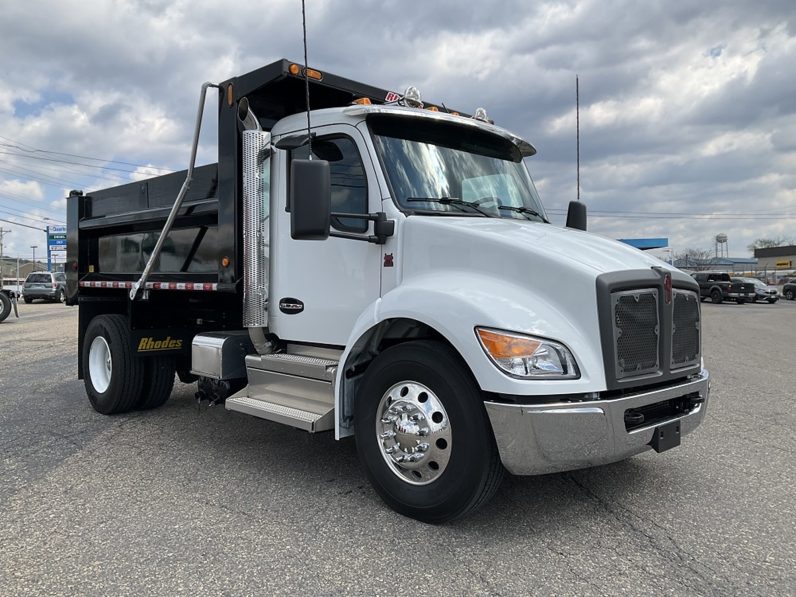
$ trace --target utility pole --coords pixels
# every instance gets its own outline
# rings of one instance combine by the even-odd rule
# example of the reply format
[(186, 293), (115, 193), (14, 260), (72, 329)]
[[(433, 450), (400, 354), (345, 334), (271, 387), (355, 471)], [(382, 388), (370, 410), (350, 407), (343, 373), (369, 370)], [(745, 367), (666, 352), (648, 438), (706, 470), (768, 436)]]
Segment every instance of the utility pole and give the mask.
[(39, 245), (31, 245), (32, 250), (33, 254), (33, 267), (32, 271), (36, 271), (36, 264), (35, 251), (38, 246)]

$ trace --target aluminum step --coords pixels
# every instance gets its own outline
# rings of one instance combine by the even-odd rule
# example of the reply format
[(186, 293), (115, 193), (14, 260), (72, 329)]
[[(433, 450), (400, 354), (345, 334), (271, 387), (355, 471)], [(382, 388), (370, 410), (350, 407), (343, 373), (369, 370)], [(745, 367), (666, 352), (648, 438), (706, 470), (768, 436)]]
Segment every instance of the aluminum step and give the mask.
[(234, 396), (227, 399), (225, 403), (227, 409), (247, 414), (264, 419), (288, 425), (311, 432), (318, 432), (332, 429), (334, 425), (334, 407), (322, 409), (326, 412), (318, 412), (296, 408), (270, 400), (263, 396), (253, 397), (245, 396)]
[(250, 355), (246, 357), (247, 368), (250, 368), (295, 376), (332, 382), (337, 369), (338, 361), (326, 358), (297, 354), (275, 353), (266, 355)]
[(303, 354), (278, 353), (266, 355), (250, 355), (246, 357), (248, 386), (226, 400), (227, 409), (296, 427), (311, 432), (317, 432), (332, 429), (334, 425), (334, 396), (333, 389), (338, 360)]

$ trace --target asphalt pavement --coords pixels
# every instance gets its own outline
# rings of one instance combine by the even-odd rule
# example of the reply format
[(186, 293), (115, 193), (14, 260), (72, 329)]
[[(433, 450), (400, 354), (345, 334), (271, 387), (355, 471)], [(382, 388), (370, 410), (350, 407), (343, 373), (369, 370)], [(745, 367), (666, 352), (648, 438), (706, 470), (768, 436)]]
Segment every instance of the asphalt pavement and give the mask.
[(426, 595), (792, 595), (796, 586), (796, 414), (796, 303), (783, 301), (775, 305), (703, 305), (704, 357), (713, 376), (711, 401), (704, 424), (677, 448), (661, 454), (647, 453), (620, 463), (582, 471), (538, 477), (508, 477), (493, 501), (469, 519), (432, 527), (400, 516), (385, 506), (366, 482), (352, 441), (335, 442), (330, 433), (316, 435), (193, 402), (194, 386), (177, 384), (171, 400), (161, 409), (106, 418), (92, 411), (76, 372), (76, 308), (45, 304), (20, 305), (21, 318), (0, 323), (0, 595)]

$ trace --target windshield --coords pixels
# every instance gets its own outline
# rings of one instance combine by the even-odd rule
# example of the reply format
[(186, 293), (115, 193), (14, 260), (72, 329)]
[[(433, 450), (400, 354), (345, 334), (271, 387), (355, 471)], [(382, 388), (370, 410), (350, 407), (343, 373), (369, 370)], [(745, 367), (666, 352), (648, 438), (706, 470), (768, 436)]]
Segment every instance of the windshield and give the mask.
[(371, 117), (368, 122), (373, 134), (374, 143), (388, 180), (394, 198), (402, 208), (409, 212), (433, 215), (462, 215), (546, 221), (544, 210), (532, 180), (523, 163), (519, 150), (508, 140), (481, 130), (448, 123), (430, 123), (380, 115)]

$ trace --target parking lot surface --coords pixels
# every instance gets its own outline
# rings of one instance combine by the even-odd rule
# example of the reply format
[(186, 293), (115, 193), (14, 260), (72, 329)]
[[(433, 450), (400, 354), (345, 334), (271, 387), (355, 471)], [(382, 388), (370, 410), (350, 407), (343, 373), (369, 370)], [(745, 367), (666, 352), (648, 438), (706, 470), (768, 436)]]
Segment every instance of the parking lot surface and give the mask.
[(796, 391), (796, 302), (781, 301), (774, 305), (703, 304), (704, 355), (714, 380), (706, 422), (678, 448), (661, 454), (647, 453), (611, 466), (540, 477), (508, 477), (494, 500), (474, 516), (443, 526), (430, 526), (402, 517), (386, 507), (368, 485), (351, 441), (335, 442), (330, 433), (315, 435), (194, 402), (194, 387), (177, 383), (172, 399), (160, 410), (108, 417), (93, 412), (76, 375), (76, 308), (47, 304), (20, 305), (21, 317), (0, 324), (0, 595), (282, 594), (343, 595), (550, 595), (786, 595), (796, 588), (796, 488), (794, 395)]

